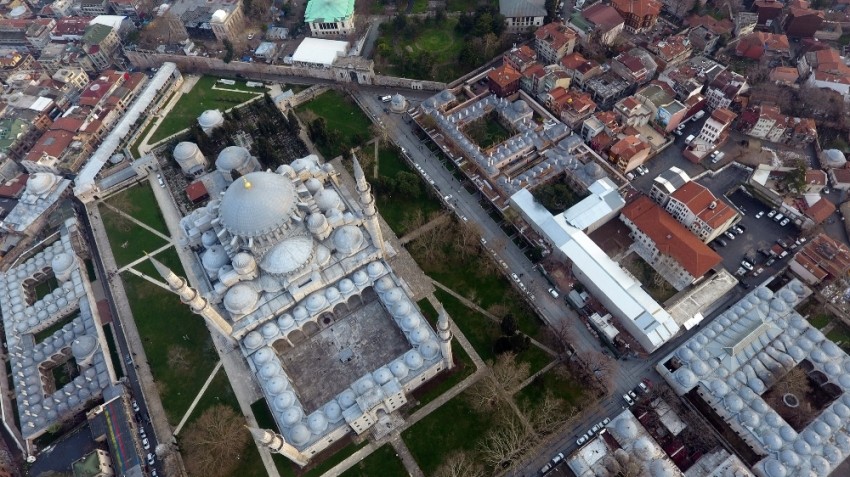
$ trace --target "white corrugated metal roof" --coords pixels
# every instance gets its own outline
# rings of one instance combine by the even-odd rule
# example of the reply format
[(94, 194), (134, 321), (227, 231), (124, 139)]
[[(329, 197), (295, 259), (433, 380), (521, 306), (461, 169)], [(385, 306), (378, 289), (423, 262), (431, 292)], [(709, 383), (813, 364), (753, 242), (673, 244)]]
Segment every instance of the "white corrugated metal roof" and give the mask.
[(293, 62), (297, 62), (317, 64), (328, 66), (332, 65), (335, 59), (340, 56), (345, 56), (348, 50), (348, 42), (307, 37), (302, 42), (293, 54), (292, 57)]

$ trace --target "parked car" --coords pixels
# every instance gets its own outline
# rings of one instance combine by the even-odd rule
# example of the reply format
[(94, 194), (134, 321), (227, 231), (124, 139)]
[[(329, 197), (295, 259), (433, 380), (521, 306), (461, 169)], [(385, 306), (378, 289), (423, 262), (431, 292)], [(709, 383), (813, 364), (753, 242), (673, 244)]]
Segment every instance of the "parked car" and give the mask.
[(737, 226), (736, 226), (732, 228), (732, 230), (733, 232), (738, 235), (742, 235), (744, 232), (745, 231), (741, 228)]
[(623, 398), (629, 406), (635, 405), (633, 400), (628, 394), (624, 394), (623, 397)]
[(786, 217), (780, 223), (781, 226), (786, 226), (790, 221), (790, 219)]
[(583, 435), (577, 439), (576, 443), (579, 447), (580, 446), (585, 443), (588, 439), (588, 435), (586, 434)]
[(155, 458), (154, 454), (149, 452), (147, 455), (147, 461), (149, 465), (154, 465), (155, 459)]
[(610, 423), (611, 419), (606, 417), (606, 418), (602, 419), (604, 420), (600, 422), (603, 426), (603, 427)]
[(146, 437), (142, 439), (142, 444), (145, 450), (149, 450), (150, 449), (150, 445), (149, 441)]
[(692, 134), (688, 136), (687, 137), (685, 140), (685, 144), (689, 144), (694, 140), (696, 136)]
[(715, 164), (719, 162), (725, 157), (725, 153), (723, 152), (721, 152), (715, 156), (711, 161), (712, 164)]
[(779, 222), (785, 218), (785, 216), (781, 213), (777, 213), (773, 218), (774, 221)]
[(646, 394), (647, 394), (650, 392), (648, 387), (645, 383), (641, 382), (638, 385), (641, 390)]
[(131, 403), (132, 407), (132, 408), (134, 411), (135, 412), (140, 412), (140, 409), (136, 400), (134, 398)]
[(768, 218), (772, 218), (776, 215), (777, 211), (776, 210), (772, 210), (767, 214)]
[(759, 211), (755, 216), (756, 219), (758, 219), (764, 216), (764, 211)]
[(744, 225), (740, 224), (737, 224), (736, 227), (742, 231), (746, 231), (747, 229)]
[(735, 239), (735, 235), (728, 231), (727, 231), (722, 235), (725, 235), (728, 239), (733, 240)]
[(728, 244), (725, 240), (721, 238), (717, 238), (715, 241), (715, 242), (724, 247), (728, 245)]
[(776, 258), (774, 257), (770, 257), (765, 263), (766, 266), (771, 266), (774, 262), (775, 264)]
[(564, 453), (558, 453), (553, 459), (541, 468), (540, 472), (541, 476), (546, 474), (555, 468), (564, 458)]
[(754, 270), (752, 269), (754, 268), (752, 264), (746, 260), (742, 260), (741, 264), (746, 270), (750, 271)]

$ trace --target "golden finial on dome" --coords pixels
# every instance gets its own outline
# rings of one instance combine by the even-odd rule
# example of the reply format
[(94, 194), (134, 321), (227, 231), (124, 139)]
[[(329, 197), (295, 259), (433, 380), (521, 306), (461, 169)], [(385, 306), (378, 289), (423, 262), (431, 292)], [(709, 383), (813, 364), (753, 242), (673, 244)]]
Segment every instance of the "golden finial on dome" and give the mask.
[(252, 185), (248, 180), (247, 178), (243, 176), (243, 185), (245, 189), (249, 189), (253, 186)]

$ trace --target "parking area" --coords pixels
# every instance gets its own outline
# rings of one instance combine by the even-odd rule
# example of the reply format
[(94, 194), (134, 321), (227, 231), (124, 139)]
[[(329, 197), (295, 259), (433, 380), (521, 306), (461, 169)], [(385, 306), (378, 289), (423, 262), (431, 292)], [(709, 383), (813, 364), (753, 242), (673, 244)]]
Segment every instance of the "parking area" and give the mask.
[[(776, 273), (790, 259), (792, 252), (784, 258), (775, 260), (769, 267), (765, 264), (770, 258), (759, 250), (769, 250), (780, 239), (792, 246), (799, 233), (798, 229), (791, 223), (784, 226), (767, 216), (771, 209), (739, 189), (726, 198), (745, 213), (739, 223), (744, 229), (744, 233), (736, 236), (734, 240), (722, 237), (728, 245), (724, 247), (715, 242), (711, 244), (723, 258), (723, 266), (731, 273), (735, 273), (741, 266), (741, 261), (746, 257), (751, 259), (755, 269), (738, 278), (743, 282), (752, 285)], [(764, 213), (760, 218), (756, 218), (760, 211)], [(756, 275), (759, 269), (764, 269)]]

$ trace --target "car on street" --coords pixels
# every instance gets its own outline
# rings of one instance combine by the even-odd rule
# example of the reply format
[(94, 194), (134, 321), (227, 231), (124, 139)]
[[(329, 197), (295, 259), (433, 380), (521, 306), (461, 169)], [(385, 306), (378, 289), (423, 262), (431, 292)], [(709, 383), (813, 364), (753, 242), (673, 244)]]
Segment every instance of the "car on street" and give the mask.
[(150, 445), (149, 441), (146, 437), (142, 439), (143, 448), (146, 450), (148, 450), (150, 449)]
[(603, 427), (610, 423), (611, 419), (606, 417), (601, 423)]
[(695, 139), (695, 135), (692, 134), (686, 137), (685, 142), (687, 144), (689, 144)]
[(790, 221), (790, 219), (786, 217), (780, 223), (781, 226), (786, 226)]
[(540, 471), (540, 475), (545, 475), (556, 467), (564, 458), (564, 453), (559, 453), (551, 459), (552, 460), (542, 467)]
[(487, 243), (486, 239), (482, 237), (481, 236), (480, 241), (483, 244), (481, 245), (486, 245)]
[(776, 215), (777, 211), (776, 210), (772, 210), (767, 214), (768, 218), (772, 218)]
[(134, 398), (131, 403), (133, 411), (138, 413), (139, 411), (140, 413), (140, 409), (136, 400)]
[(737, 226), (733, 227), (732, 226), (732, 230), (735, 234), (740, 235), (744, 233), (744, 230), (741, 228)]
[(771, 266), (774, 262), (775, 264), (776, 258), (774, 257), (770, 257), (765, 263), (766, 266)]
[(519, 283), (519, 278), (516, 273), (512, 273), (511, 276), (514, 281), (518, 283)]
[(714, 241), (717, 243), (721, 246), (725, 247), (729, 244), (725, 240), (721, 238), (718, 238)]
[(583, 435), (577, 439), (576, 443), (579, 447), (580, 446), (585, 443), (588, 439), (588, 435), (586, 434)]
[(155, 458), (154, 454), (149, 452), (146, 459), (148, 464), (150, 465), (154, 465), (155, 459)]
[(594, 425), (591, 430), (595, 433), (599, 431), (602, 427), (600, 423), (598, 423)]
[(464, 222), (468, 222), (468, 218), (465, 216), (461, 216), (461, 218)]
[(633, 400), (628, 394), (624, 394), (623, 397), (623, 398), (629, 406), (635, 405)]
[(725, 235), (729, 240), (733, 240), (735, 239), (735, 235), (728, 231), (727, 231), (722, 235)]
[(779, 222), (785, 218), (785, 216), (781, 213), (777, 213), (773, 218), (774, 221)]
[(638, 385), (639, 388), (646, 394), (650, 393), (649, 392), (649, 388), (645, 383), (641, 382)]
[(751, 263), (746, 260), (742, 260), (741, 265), (743, 267), (747, 270), (750, 271), (752, 271), (754, 267), (753, 266)]
[(755, 216), (756, 219), (758, 219), (764, 216), (764, 211), (759, 211)]
[(683, 133), (682, 129), (677, 129), (674, 132), (677, 136), (681, 136)]

